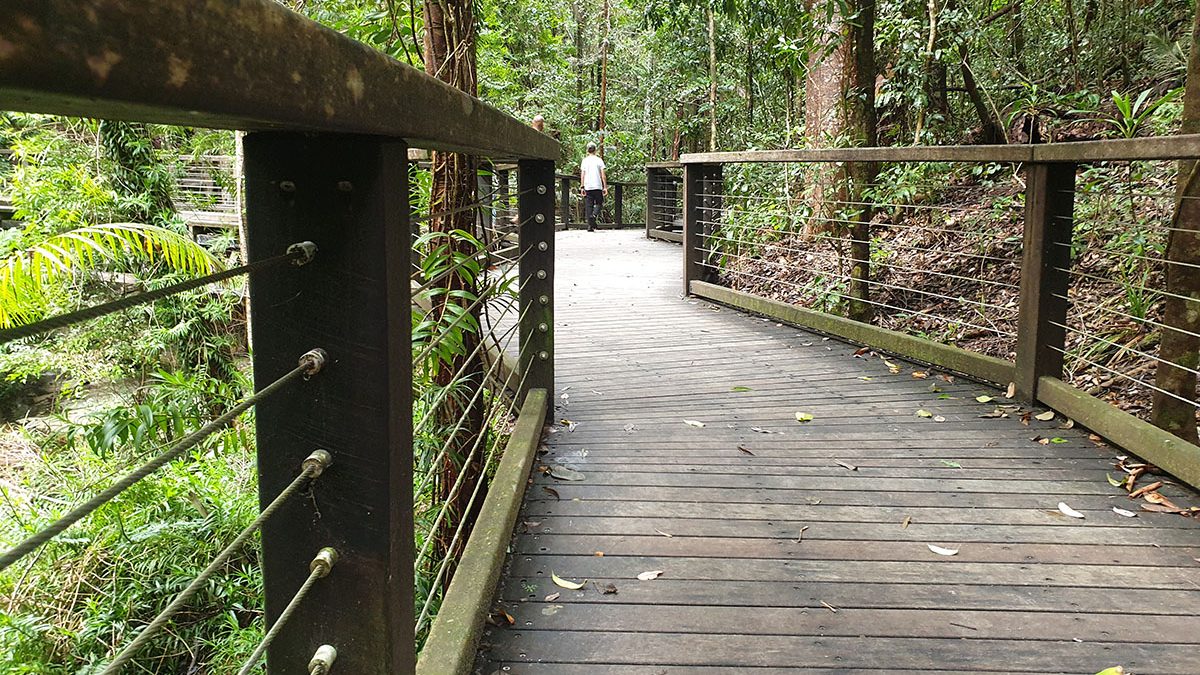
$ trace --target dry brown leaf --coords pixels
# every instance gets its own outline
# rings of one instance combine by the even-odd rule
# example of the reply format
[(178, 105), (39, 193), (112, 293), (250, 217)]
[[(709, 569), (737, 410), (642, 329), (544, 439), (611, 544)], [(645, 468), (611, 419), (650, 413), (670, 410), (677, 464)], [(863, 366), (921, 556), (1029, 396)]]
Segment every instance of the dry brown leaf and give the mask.
[(851, 471), (857, 471), (859, 467), (838, 460), (834, 460), (835, 464), (836, 464)]
[(643, 581), (647, 581), (656, 579), (663, 574), (663, 570), (654, 570), (652, 571), (646, 571), (638, 574), (636, 578)]
[(834, 613), (838, 613), (838, 609), (826, 602), (822, 601), (821, 600), (820, 604), (829, 610)]
[(670, 534), (658, 529), (655, 529), (655, 532), (660, 535), (664, 537), (671, 538), (675, 535)]
[(803, 533), (810, 527), (806, 525), (801, 527), (799, 531), (798, 536), (795, 543), (800, 543), (803, 537)]
[(913, 371), (911, 376), (915, 379), (928, 379), (928, 373), (924, 371)]
[(754, 456), (756, 454), (743, 444), (739, 444), (737, 447), (738, 450), (748, 455)]
[(1015, 382), (1010, 382), (1006, 391), (1005, 398), (1011, 399), (1015, 398), (1016, 392), (1016, 386)]
[(612, 594), (618, 594), (618, 589), (613, 583), (609, 583), (605, 585), (601, 593), (605, 595)]
[(905, 517), (904, 521), (902, 523), (902, 529), (906, 529), (910, 525), (912, 521), (911, 517)]
[(595, 551), (594, 556), (597, 557), (604, 557), (604, 555), (605, 555), (603, 551)]
[(544, 600), (547, 602), (552, 602), (556, 600), (560, 597), (560, 592), (556, 592), (549, 595), (545, 596)]
[[(1163, 481), (1156, 481), (1131, 492), (1128, 496), (1129, 498), (1133, 499), (1163, 487)], [(1160, 502), (1153, 502), (1150, 498), (1146, 501), (1152, 501), (1152, 503), (1162, 503)]]
[(1055, 415), (1056, 414), (1052, 411), (1047, 410), (1034, 416), (1036, 420), (1045, 421), (1049, 421), (1054, 419)]
[(1158, 492), (1150, 492), (1142, 495), (1143, 499), (1147, 502), (1154, 504), (1161, 505), (1179, 512), (1185, 511)]

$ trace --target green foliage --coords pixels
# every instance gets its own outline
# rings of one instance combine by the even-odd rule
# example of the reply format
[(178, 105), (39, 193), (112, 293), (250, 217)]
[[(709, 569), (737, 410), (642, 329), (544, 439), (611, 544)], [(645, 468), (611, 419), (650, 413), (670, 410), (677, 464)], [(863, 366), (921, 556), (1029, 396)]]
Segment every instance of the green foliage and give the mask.
[(1114, 114), (1102, 115), (1092, 119), (1105, 123), (1117, 138), (1135, 138), (1160, 109), (1180, 96), (1183, 90), (1180, 88), (1172, 90), (1151, 102), (1150, 98), (1156, 92), (1152, 89), (1143, 90), (1135, 97), (1131, 94), (1124, 94), (1112, 91), (1112, 101), (1116, 110)]

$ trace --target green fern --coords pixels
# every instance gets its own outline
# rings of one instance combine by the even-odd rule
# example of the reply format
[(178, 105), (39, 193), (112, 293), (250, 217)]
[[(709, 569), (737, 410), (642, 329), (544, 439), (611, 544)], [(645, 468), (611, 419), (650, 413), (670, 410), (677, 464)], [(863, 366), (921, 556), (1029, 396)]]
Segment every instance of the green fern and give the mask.
[(0, 327), (6, 328), (36, 320), (44, 313), (53, 292), (81, 273), (135, 262), (159, 264), (171, 271), (195, 274), (209, 274), (221, 268), (220, 262), (201, 246), (184, 236), (166, 228), (134, 223), (111, 223), (77, 228), (50, 237), (25, 250), (10, 256), (0, 264)]

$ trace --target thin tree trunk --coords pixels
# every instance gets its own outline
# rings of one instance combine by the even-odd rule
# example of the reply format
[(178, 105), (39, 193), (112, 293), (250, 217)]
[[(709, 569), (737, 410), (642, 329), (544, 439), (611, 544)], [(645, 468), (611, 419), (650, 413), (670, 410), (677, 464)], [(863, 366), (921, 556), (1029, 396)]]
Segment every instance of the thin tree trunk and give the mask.
[(751, 131), (754, 126), (754, 108), (755, 104), (754, 85), (754, 66), (753, 35), (747, 35), (747, 90), (748, 112), (748, 124)]
[(709, 150), (714, 152), (717, 148), (717, 64), (715, 30), (715, 16), (713, 10), (710, 6), (707, 10), (707, 26), (709, 69), (709, 88), (708, 95), (710, 128), (709, 133)]
[[(1154, 391), (1152, 420), (1155, 425), (1193, 444), (1200, 444), (1197, 434), (1196, 409), (1193, 404), (1196, 400), (1197, 378), (1193, 371), (1200, 367), (1200, 339), (1193, 335), (1200, 333), (1200, 270), (1195, 266), (1200, 264), (1200, 180), (1197, 175), (1200, 165), (1192, 159), (1178, 163), (1177, 201), (1175, 214), (1167, 245), (1166, 296), (1164, 300), (1163, 323), (1169, 327), (1162, 330), (1160, 356), (1164, 360), (1157, 365), (1156, 386), (1163, 391)], [(1200, 132), (1200, 12), (1194, 20), (1188, 64), (1181, 132), (1185, 134)]]
[[(876, 74), (874, 44), (874, 27), (876, 15), (876, 0), (853, 0), (852, 5), (858, 20), (849, 25), (848, 42), (852, 45), (853, 59), (846, 64), (853, 70), (846, 74), (852, 88), (848, 91), (847, 128), (854, 144), (868, 147), (878, 145), (877, 119), (875, 108), (875, 86)], [(879, 166), (872, 162), (861, 162), (848, 165), (849, 202), (861, 204), (851, 227), (851, 260), (850, 301), (847, 308), (848, 317), (870, 323), (874, 307), (868, 302), (870, 293), (870, 224), (873, 214), (872, 208), (863, 204), (868, 186), (875, 181)]]
[[(248, 239), (244, 203), (244, 131), (235, 131), (235, 154), (233, 172), (235, 209), (238, 220), (238, 239), (240, 256), (243, 263), (249, 262), (247, 243)], [(253, 336), (250, 298), (248, 292), (244, 300), (245, 334), (247, 349), (253, 351), (252, 337)]]
[(930, 84), (931, 65), (937, 36), (937, 27), (938, 13), (937, 0), (927, 0), (929, 31), (925, 51), (923, 56), (921, 73), (923, 82), (923, 89), (926, 99), (922, 104), (918, 111), (915, 127), (913, 145), (919, 145), (924, 127), (927, 110), (931, 103), (929, 93), (932, 88)]
[(575, 21), (575, 34), (574, 38), (575, 54), (575, 122), (576, 128), (581, 129), (585, 128), (586, 124), (584, 101), (584, 75), (585, 71), (584, 56), (584, 36), (586, 24), (586, 16), (581, 4), (584, 0), (575, 0), (571, 6)]
[[(465, 520), (464, 532), (469, 532), (480, 505), (470, 506), (470, 497), (483, 472), (481, 435), (486, 433), (483, 395), (473, 405), (466, 405), (483, 384), (483, 362), (479, 355), (472, 356), (480, 339), (479, 335), (464, 330), (460, 353), (435, 366), (434, 383), (441, 387), (451, 386), (455, 372), (463, 370), (455, 385), (455, 393), (447, 397), (437, 412), (437, 419), (443, 428), (452, 429), (460, 418), (468, 420), (450, 441), (450, 449), (441, 467), (434, 504), (448, 501), (453, 505), (439, 532), (435, 532), (440, 556), (458, 557), (462, 543), (451, 549), (450, 542), (457, 526)], [(426, 0), (424, 5), (425, 27), (425, 66), (428, 73), (471, 95), (477, 93), (475, 29), (472, 0)], [(474, 202), (477, 184), (475, 158), (457, 153), (433, 152), (430, 213), (446, 212), (466, 207)], [(481, 292), (473, 278), (461, 270), (447, 276), (444, 285), (447, 292), (435, 298), (432, 310), (441, 325), (450, 324), (452, 313), (473, 304), (469, 297), (457, 297), (462, 290), (469, 296)], [(466, 210), (429, 220), (429, 231), (445, 233), (455, 249), (464, 256), (477, 253), (470, 243), (450, 234), (457, 230), (477, 234), (474, 210)], [(459, 476), (463, 476), (457, 494), (450, 494)], [(447, 574), (442, 586), (447, 588), (451, 577)]]
[(610, 27), (610, 5), (609, 0), (604, 0), (601, 28), (600, 57), (599, 108), (597, 128), (600, 138), (598, 153), (603, 158), (605, 149), (607, 89), (608, 82), (607, 73)]
[(1005, 142), (1005, 136), (1001, 125), (984, 100), (973, 74), (970, 64), (968, 47), (964, 44), (959, 46), (960, 56), (960, 71), (963, 78), (964, 88), (979, 118), (981, 126), (981, 135), (980, 142), (984, 144), (996, 144)]

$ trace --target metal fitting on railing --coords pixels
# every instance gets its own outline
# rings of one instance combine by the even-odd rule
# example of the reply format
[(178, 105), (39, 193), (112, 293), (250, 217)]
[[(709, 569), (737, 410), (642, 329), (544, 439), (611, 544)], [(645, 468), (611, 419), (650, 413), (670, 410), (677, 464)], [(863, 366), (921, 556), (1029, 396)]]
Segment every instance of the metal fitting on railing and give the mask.
[(302, 355), (299, 360), (299, 365), (305, 369), (303, 373), (306, 378), (311, 377), (321, 371), (326, 363), (328, 358), (327, 354), (323, 349), (315, 348)]
[(332, 645), (321, 645), (315, 652), (308, 665), (308, 671), (309, 675), (326, 675), (330, 670), (337, 657), (337, 651)]
[(310, 573), (319, 578), (326, 577), (337, 562), (339, 557), (337, 551), (331, 547), (326, 547), (321, 549), (310, 564)]
[(314, 479), (320, 476), (332, 463), (332, 458), (331, 453), (323, 449), (319, 449), (312, 452), (302, 463), (302, 469), (310, 471), (310, 478)]
[(286, 250), (287, 255), (291, 256), (296, 255), (296, 259), (291, 263), (296, 266), (304, 266), (313, 260), (318, 250), (317, 245), (311, 241), (306, 241), (293, 244)]

